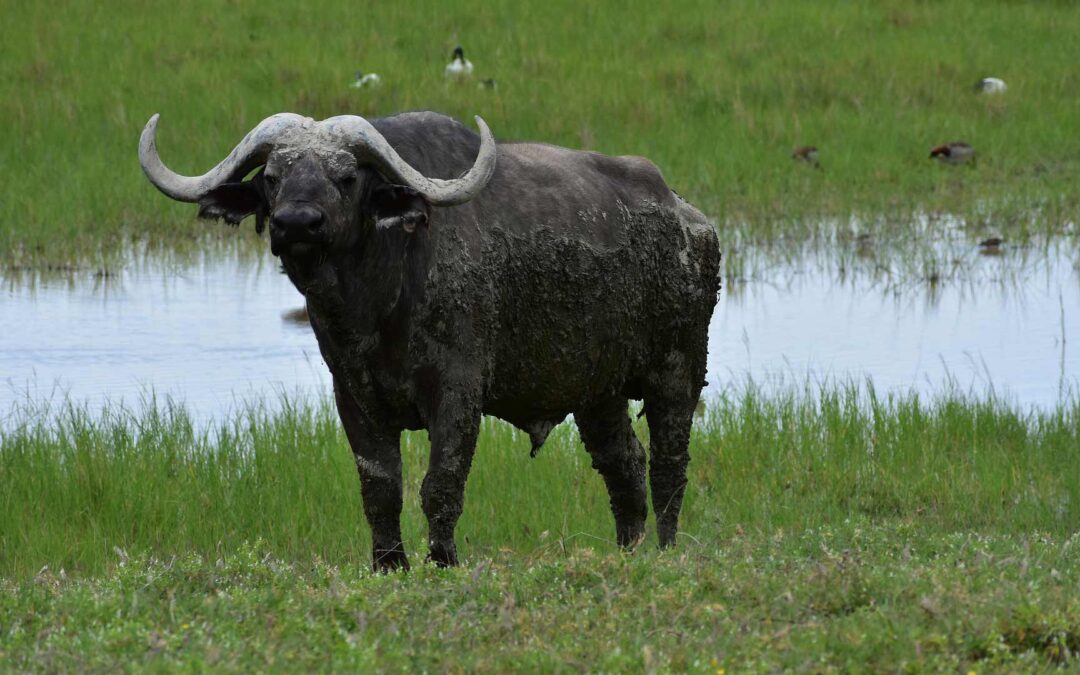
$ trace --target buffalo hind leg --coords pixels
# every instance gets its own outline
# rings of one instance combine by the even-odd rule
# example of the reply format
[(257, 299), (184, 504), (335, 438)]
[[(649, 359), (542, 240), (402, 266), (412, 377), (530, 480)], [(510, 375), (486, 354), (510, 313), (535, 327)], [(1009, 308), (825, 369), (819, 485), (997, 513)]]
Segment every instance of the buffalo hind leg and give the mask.
[(667, 400), (645, 399), (645, 409), (650, 432), (649, 479), (660, 547), (666, 548), (674, 545), (678, 526), (678, 520), (687, 481), (687, 468), (689, 461), (689, 439), (697, 397), (678, 403), (673, 403)]
[(402, 470), (399, 441), (400, 433), (362, 423), (362, 413), (354, 399), (335, 382), (335, 398), (340, 418), (353, 451), (360, 477), (363, 508), (372, 533), (373, 568), (377, 572), (386, 572), (400, 569), (409, 570), (409, 564), (401, 538), (400, 521), (402, 506)]
[(592, 459), (592, 465), (601, 475), (608, 489), (611, 507), (615, 521), (617, 542), (620, 547), (633, 548), (644, 538), (647, 513), (647, 503), (645, 477), (645, 451), (633, 430), (627, 411), (627, 399), (616, 398), (604, 401), (584, 411), (575, 412), (575, 418), (584, 444)]

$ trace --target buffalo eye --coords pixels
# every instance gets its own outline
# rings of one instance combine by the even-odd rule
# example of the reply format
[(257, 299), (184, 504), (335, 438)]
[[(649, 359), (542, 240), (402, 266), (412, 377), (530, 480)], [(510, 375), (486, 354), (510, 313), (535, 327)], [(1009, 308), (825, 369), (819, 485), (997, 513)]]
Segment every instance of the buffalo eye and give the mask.
[(355, 173), (351, 174), (348, 174), (342, 177), (337, 181), (341, 193), (344, 197), (350, 192), (356, 183), (357, 177)]
[(276, 187), (279, 180), (277, 176), (272, 174), (263, 174), (263, 181), (265, 185), (268, 190), (272, 190)]

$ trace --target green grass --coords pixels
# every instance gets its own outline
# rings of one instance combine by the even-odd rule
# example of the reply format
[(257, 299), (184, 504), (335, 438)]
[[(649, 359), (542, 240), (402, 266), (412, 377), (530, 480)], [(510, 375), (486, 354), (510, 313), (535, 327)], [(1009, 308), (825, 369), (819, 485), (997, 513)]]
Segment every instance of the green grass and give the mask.
[[(164, 250), (206, 245), (202, 233), (222, 239), (231, 233), (195, 222), (193, 207), (171, 203), (149, 186), (136, 165), (136, 138), (151, 113), (162, 112), (160, 147), (166, 161), (182, 172), (202, 172), (218, 161), (259, 119), (283, 109), (320, 117), (349, 112), (371, 116), (418, 108), (438, 109), (465, 119), (481, 113), (501, 138), (533, 139), (655, 159), (672, 185), (723, 224), (725, 251), (756, 245), (783, 246), (850, 234), (849, 215), (866, 218), (856, 229), (872, 232), (883, 247), (909, 236), (911, 220), (921, 213), (956, 212), (971, 240), (990, 232), (1022, 241), (1036, 235), (1074, 235), (1077, 207), (1074, 183), (1080, 164), (1080, 75), (1079, 6), (1065, 2), (783, 2), (550, 2), (526, 6), (516, 2), (290, 3), (269, 0), (251, 5), (175, 1), (18, 3), (6, 9), (0, 52), (0, 166), (0, 260), (13, 267), (108, 261), (138, 241)], [(459, 42), (477, 65), (477, 76), (498, 78), (494, 92), (444, 82), (441, 67)], [(977, 168), (954, 170), (934, 165), (927, 157), (930, 145), (959, 138), (973, 143), (981, 156)], [(824, 171), (796, 166), (787, 156), (796, 143), (820, 146)], [(977, 97), (973, 83), (988, 73), (1005, 78), (1011, 88), (1002, 98)], [(354, 68), (379, 71), (386, 85), (374, 91), (348, 89)]]
[[(198, 430), (181, 406), (165, 404), (134, 411), (117, 407), (94, 417), (75, 407), (44, 415), (18, 414), (22, 421), (0, 439), (0, 573), (24, 577), (44, 565), (74, 573), (100, 573), (107, 568), (116, 547), (164, 556), (194, 551), (208, 557), (220, 555), (239, 539), (259, 539), (278, 556), (318, 556), (337, 562), (364, 562), (370, 557), (354, 463), (332, 405), (297, 405), (285, 400), (283, 412), (271, 414), (258, 404), (208, 430)], [(995, 400), (974, 401), (955, 394), (929, 403), (910, 397), (879, 398), (850, 386), (767, 396), (753, 389), (721, 398), (696, 425), (691, 442), (692, 465), (682, 530), (690, 539), (722, 539), (737, 530), (804, 529), (857, 516), (917, 522), (921, 531), (986, 530), (1014, 534), (1041, 531), (1062, 534), (1075, 530), (1080, 502), (1080, 470), (1074, 465), (1080, 441), (1080, 403), (1063, 403), (1057, 410), (1021, 413)], [(465, 556), (483, 557), (505, 547), (530, 549), (548, 538), (613, 551), (613, 526), (605, 491), (571, 424), (558, 426), (536, 459), (530, 458), (528, 436), (490, 418), (484, 422), (458, 534)], [(403, 522), (406, 547), (415, 555), (424, 551), (426, 526), (417, 497), (428, 457), (426, 432), (403, 434), (406, 505)], [(639, 419), (637, 430), (647, 440), (647, 426)]]
[(540, 551), (531, 555), (501, 553), (450, 572), (423, 566), (406, 575), (373, 576), (365, 569), (313, 559), (300, 563), (280, 559), (259, 542), (214, 559), (188, 555), (165, 559), (117, 556), (116, 570), (107, 578), (77, 579), (47, 570), (24, 582), (0, 582), (0, 662), (17, 671), (309, 671), (510, 672), (564, 671), (707, 672), (1039, 672), (1075, 666), (1080, 643), (1080, 540), (1076, 536), (926, 535), (914, 527), (855, 522), (798, 533), (754, 534), (702, 544), (687, 541), (678, 553), (598, 554), (589, 549)]
[[(751, 388), (721, 397), (694, 426), (689, 487), (678, 549), (659, 554), (653, 535), (635, 556), (618, 553), (605, 492), (570, 424), (559, 426), (536, 460), (529, 458), (527, 437), (501, 422), (485, 420), (458, 533), (464, 568), (443, 572), (421, 566), (408, 575), (370, 576), (369, 546), (352, 458), (330, 405), (289, 405), (273, 416), (258, 404), (206, 431), (197, 431), (182, 407), (166, 405), (92, 415), (76, 409), (19, 412), (0, 441), (0, 655), (18, 669), (110, 669), (116, 667), (315, 668), (524, 669), (769, 669), (1046, 668), (1074, 661), (1080, 647), (1079, 559), (1075, 532), (1080, 512), (1080, 401), (1066, 400), (1053, 410), (1023, 412), (1001, 401), (946, 394), (930, 402), (910, 396), (879, 397), (864, 388), (832, 386), (768, 395)], [(417, 495), (428, 452), (425, 434), (407, 434), (403, 439), (406, 485), (404, 536), (414, 562), (419, 562), (426, 530)]]

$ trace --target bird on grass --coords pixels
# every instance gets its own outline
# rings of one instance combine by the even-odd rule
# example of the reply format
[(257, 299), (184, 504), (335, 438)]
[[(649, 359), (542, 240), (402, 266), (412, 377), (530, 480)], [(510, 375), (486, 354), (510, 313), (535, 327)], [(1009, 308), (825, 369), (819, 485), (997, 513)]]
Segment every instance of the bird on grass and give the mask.
[(978, 93), (989, 94), (1004, 93), (1007, 89), (1007, 85), (1003, 80), (995, 77), (988, 77), (980, 79), (976, 84), (975, 89)]
[(964, 142), (952, 142), (943, 145), (939, 145), (931, 149), (929, 158), (936, 159), (942, 163), (952, 165), (958, 165), (973, 161), (975, 157), (975, 152), (971, 145)]
[(478, 84), (478, 88), (484, 89), (488, 89), (493, 90), (497, 88), (497, 81), (493, 78), (481, 79)]
[(445, 66), (444, 73), (446, 77), (466, 77), (471, 76), (473, 69), (473, 65), (469, 60), (465, 58), (462, 46), (457, 46), (454, 50), (452, 56), (452, 60)]
[(814, 146), (801, 146), (795, 148), (791, 156), (794, 160), (804, 162), (818, 169), (821, 168), (819, 161), (818, 149)]
[(355, 80), (350, 86), (354, 88), (360, 88), (373, 87), (379, 85), (381, 82), (380, 75), (373, 73), (369, 73), (365, 74), (358, 70), (355, 73)]

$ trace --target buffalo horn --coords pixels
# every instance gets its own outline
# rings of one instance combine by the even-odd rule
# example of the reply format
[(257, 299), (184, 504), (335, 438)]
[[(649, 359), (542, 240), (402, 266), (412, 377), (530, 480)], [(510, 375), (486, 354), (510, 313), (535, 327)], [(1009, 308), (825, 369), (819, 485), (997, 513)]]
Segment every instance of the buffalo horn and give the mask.
[(167, 168), (161, 161), (156, 148), (156, 131), (159, 115), (151, 116), (141, 135), (139, 151), (140, 163), (149, 180), (162, 192), (178, 201), (195, 202), (211, 190), (228, 181), (240, 180), (249, 172), (263, 163), (280, 137), (295, 129), (310, 126), (313, 132), (332, 136), (360, 160), (369, 159), (391, 180), (414, 189), (432, 205), (440, 206), (457, 205), (468, 201), (484, 188), (494, 171), (496, 158), (495, 141), (486, 123), (479, 117), (475, 118), (481, 134), (481, 145), (473, 167), (460, 178), (447, 180), (425, 177), (403, 160), (382, 135), (365, 118), (349, 115), (333, 117), (316, 124), (308, 118), (290, 113), (280, 113), (265, 119), (249, 132), (225, 159), (207, 173), (200, 176), (182, 176)]
[(370, 122), (359, 116), (345, 115), (329, 118), (321, 123), (324, 130), (341, 137), (343, 142), (359, 160), (370, 159), (388, 179), (416, 190), (429, 203), (436, 206), (447, 206), (461, 204), (470, 200), (485, 187), (495, 169), (496, 153), (495, 141), (486, 123), (477, 115), (475, 119), (481, 135), (480, 149), (471, 169), (460, 178), (447, 180), (425, 177), (403, 160), (382, 135)]
[(228, 181), (241, 179), (249, 172), (264, 163), (277, 137), (290, 130), (311, 123), (309, 118), (290, 113), (279, 113), (265, 119), (249, 132), (224, 160), (208, 172), (200, 176), (185, 176), (175, 173), (163, 164), (156, 149), (156, 129), (160, 115), (156, 114), (150, 118), (141, 135), (139, 149), (140, 164), (147, 177), (161, 192), (178, 201), (195, 202), (211, 190)]

